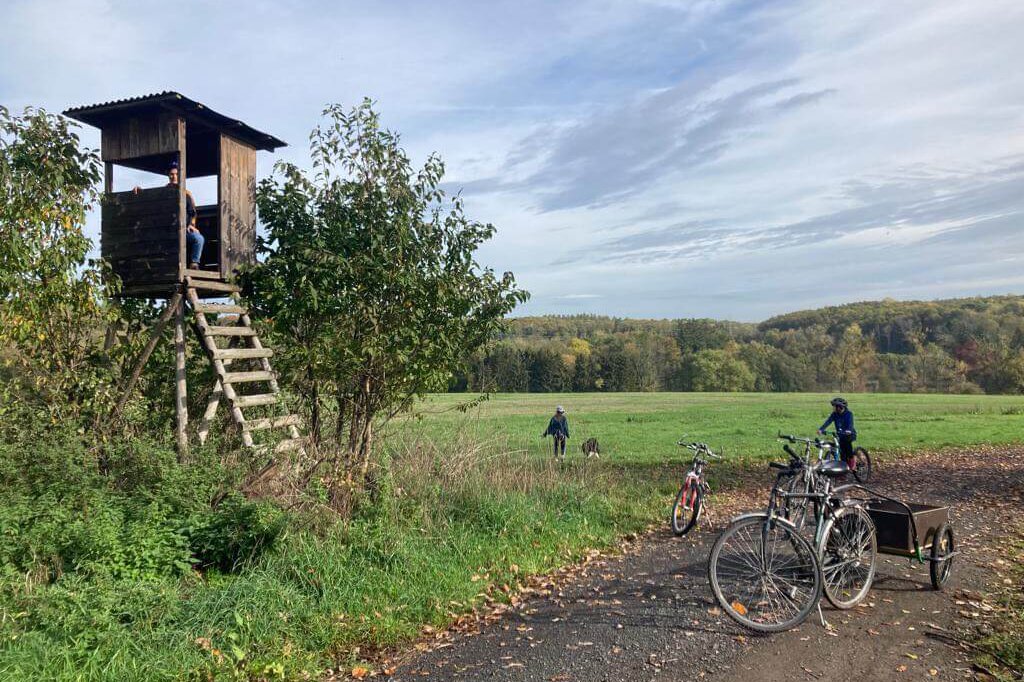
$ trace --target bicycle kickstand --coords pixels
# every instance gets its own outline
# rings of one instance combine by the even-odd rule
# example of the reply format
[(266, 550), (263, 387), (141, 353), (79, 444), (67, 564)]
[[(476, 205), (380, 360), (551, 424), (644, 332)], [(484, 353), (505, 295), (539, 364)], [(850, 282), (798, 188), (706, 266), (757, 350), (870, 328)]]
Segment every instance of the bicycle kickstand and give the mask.
[(824, 617), (823, 612), (820, 601), (819, 601), (817, 605), (817, 609), (820, 621), (822, 626), (827, 630), (831, 630), (832, 626), (826, 621)]

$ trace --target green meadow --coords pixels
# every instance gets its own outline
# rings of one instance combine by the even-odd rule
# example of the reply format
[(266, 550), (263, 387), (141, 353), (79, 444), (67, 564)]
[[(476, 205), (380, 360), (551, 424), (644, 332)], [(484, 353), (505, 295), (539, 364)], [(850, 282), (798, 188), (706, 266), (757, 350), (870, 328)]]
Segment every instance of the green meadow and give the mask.
[[(552, 441), (539, 438), (557, 404), (566, 408), (572, 436), (566, 452), (578, 456), (580, 443), (591, 437), (598, 438), (606, 462), (653, 464), (687, 460), (687, 452), (674, 445), (681, 439), (704, 441), (730, 458), (763, 459), (779, 451), (778, 432), (811, 437), (830, 412), (828, 394), (646, 393), (575, 393), (571, 394), (494, 394), (478, 406), (462, 412), (456, 408), (472, 395), (447, 394), (431, 396), (419, 406), (419, 419), (407, 419), (392, 432), (414, 433), (450, 441), (454, 437), (481, 442), (493, 441), (509, 448), (539, 455), (548, 454)], [(858, 433), (858, 443), (873, 452), (892, 453), (985, 443), (1010, 443), (1024, 440), (1024, 398), (1017, 396), (979, 396), (916, 394), (848, 394)]]

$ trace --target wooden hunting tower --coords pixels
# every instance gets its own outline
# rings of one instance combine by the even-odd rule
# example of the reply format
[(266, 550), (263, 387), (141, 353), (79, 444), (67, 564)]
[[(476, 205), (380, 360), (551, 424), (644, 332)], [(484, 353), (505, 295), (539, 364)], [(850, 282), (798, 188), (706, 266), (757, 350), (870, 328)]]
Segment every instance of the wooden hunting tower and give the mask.
[[(102, 208), (101, 253), (122, 281), (122, 296), (169, 300), (127, 381), (115, 412), (119, 414), (170, 318), (175, 317), (177, 415), (179, 451), (187, 451), (187, 390), (185, 382), (185, 313), (191, 310), (200, 343), (214, 367), (216, 383), (197, 433), (203, 442), (222, 398), (226, 400), (246, 446), (255, 447), (254, 433), (286, 428), (290, 437), (274, 446), (275, 451), (302, 447), (296, 415), (274, 415), (281, 394), (269, 360), (273, 353), (261, 344), (246, 309), (238, 302), (212, 303), (202, 299), (237, 297), (238, 287), (229, 281), (239, 266), (255, 262), (256, 221), (255, 190), (257, 150), (273, 151), (286, 143), (173, 91), (69, 109), (64, 115), (101, 129), (101, 157), (106, 169)], [(198, 268), (189, 269), (186, 257), (188, 219), (186, 199), (187, 179), (208, 176), (217, 177), (217, 203), (196, 207), (196, 227), (206, 238)], [(113, 168), (119, 166), (166, 175), (175, 161), (178, 168), (178, 184), (113, 192)], [(267, 388), (244, 394), (243, 388), (261, 385)], [(242, 409), (258, 410), (247, 418)]]
[[(274, 151), (285, 143), (242, 122), (227, 117), (174, 91), (68, 109), (65, 115), (101, 129), (101, 157), (105, 165), (105, 187), (102, 215), (101, 252), (122, 280), (125, 296), (149, 297), (170, 291), (188, 275), (227, 281), (236, 268), (254, 261), (256, 226), (255, 201), (256, 150)], [(197, 207), (197, 226), (205, 240), (199, 273), (187, 273), (185, 192), (188, 178), (217, 176), (217, 203)], [(112, 192), (114, 165), (166, 175), (172, 161), (179, 164), (179, 184), (134, 191)]]

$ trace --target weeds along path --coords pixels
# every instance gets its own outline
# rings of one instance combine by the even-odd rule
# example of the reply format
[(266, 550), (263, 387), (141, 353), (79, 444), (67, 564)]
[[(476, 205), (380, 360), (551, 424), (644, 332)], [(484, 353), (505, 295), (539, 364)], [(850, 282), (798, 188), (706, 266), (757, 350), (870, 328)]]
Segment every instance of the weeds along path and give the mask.
[[(927, 566), (913, 566), (901, 558), (881, 554), (875, 586), (862, 606), (846, 613), (823, 607), (831, 628), (822, 628), (815, 615), (795, 631), (763, 638), (739, 629), (714, 606), (707, 582), (706, 559), (711, 541), (733, 512), (762, 505), (765, 489), (715, 497), (715, 529), (703, 526), (686, 538), (676, 539), (666, 530), (652, 533), (621, 557), (592, 561), (573, 572), (570, 580), (544, 585), (499, 618), (463, 633), (442, 633), (386, 666), (393, 679), (586, 681), (607, 680), (841, 680), (972, 679), (971, 652), (956, 641), (976, 641), (974, 634), (995, 611), (983, 594), (1006, 579), (1006, 559), (998, 550), (1024, 510), (1024, 448), (984, 447), (916, 456), (905, 460), (882, 459), (877, 486), (911, 500), (954, 504), (953, 522), (961, 555), (944, 592), (931, 591)], [(769, 481), (767, 473), (754, 479)]]

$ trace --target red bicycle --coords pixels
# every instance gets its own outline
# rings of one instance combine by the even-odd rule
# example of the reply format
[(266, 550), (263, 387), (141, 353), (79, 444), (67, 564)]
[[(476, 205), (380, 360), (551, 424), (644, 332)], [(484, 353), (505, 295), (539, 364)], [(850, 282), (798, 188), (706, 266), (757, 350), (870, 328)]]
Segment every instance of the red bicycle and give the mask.
[(720, 459), (720, 456), (713, 452), (707, 444), (698, 442), (688, 443), (681, 441), (677, 444), (694, 451), (694, 457), (689, 470), (676, 496), (670, 520), (673, 533), (677, 536), (682, 536), (688, 533), (697, 523), (701, 515), (704, 504), (704, 495), (710, 493), (710, 488), (704, 477), (704, 467), (708, 463), (706, 458)]

